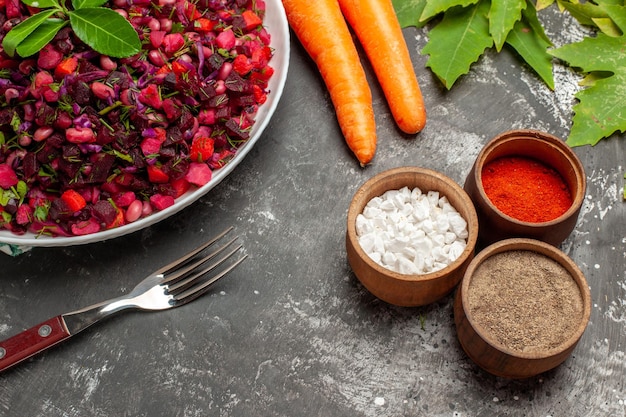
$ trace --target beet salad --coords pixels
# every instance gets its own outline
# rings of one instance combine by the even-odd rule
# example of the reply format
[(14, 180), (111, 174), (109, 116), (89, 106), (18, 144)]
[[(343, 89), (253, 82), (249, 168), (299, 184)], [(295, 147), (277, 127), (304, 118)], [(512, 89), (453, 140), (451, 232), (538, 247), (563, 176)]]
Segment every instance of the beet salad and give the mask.
[[(264, 27), (265, 4), (263, 0), (113, 0), (98, 7), (114, 11), (126, 19), (138, 35), (139, 52), (127, 57), (116, 57), (98, 52), (83, 41), (74, 28), (50, 12), (49, 23), (58, 24), (56, 33), (40, 50), (28, 56), (20, 56), (7, 48), (8, 42), (0, 54), (0, 226), (16, 234), (28, 232), (57, 236), (84, 235), (123, 225), (173, 205), (177, 197), (210, 181), (212, 173), (233, 158), (238, 148), (249, 139), (257, 110), (266, 101), (268, 82), (274, 71), (268, 64), (273, 54), (269, 34)], [(40, 12), (35, 1), (0, 0), (0, 41), (21, 23)], [(29, 45), (24, 44), (15, 50), (27, 51)]]

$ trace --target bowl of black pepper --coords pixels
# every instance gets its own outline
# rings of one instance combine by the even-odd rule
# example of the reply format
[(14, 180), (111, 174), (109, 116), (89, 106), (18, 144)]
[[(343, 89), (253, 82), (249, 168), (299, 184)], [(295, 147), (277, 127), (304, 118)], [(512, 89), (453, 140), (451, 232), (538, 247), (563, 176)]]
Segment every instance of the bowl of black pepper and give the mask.
[(533, 239), (513, 238), (497, 242), (482, 250), (470, 263), (455, 296), (454, 315), (458, 338), (464, 351), (477, 365), (493, 375), (516, 379), (532, 377), (557, 367), (569, 357), (583, 335), (590, 317), (591, 299), (589, 288), (583, 273), (569, 257), (553, 245)]

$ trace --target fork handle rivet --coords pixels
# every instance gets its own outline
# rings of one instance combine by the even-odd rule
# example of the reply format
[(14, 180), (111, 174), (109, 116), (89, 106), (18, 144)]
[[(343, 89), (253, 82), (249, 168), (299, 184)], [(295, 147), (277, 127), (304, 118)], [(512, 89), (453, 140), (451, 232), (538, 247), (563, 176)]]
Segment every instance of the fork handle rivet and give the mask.
[(42, 326), (38, 329), (38, 334), (42, 337), (46, 337), (50, 335), (52, 332), (52, 328), (48, 325), (47, 324)]
[(6, 356), (6, 352), (5, 348), (0, 347), (0, 359), (4, 358), (5, 354)]

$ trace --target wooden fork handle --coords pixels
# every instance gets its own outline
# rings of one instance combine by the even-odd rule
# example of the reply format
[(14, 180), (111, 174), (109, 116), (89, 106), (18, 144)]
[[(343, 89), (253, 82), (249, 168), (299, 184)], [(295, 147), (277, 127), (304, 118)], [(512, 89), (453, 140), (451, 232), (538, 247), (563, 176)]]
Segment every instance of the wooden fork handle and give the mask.
[(0, 343), (0, 372), (70, 337), (71, 335), (66, 326), (63, 317), (59, 315), (30, 328), (1, 342)]

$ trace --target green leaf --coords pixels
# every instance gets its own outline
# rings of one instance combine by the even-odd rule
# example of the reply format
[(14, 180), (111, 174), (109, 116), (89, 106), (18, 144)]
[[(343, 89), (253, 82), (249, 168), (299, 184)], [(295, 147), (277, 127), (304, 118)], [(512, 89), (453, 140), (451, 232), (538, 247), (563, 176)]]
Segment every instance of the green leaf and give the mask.
[(593, 19), (596, 18), (606, 18), (607, 16), (606, 12), (599, 6), (590, 2), (580, 3), (563, 2), (562, 5), (580, 24), (588, 26), (595, 26)]
[(517, 22), (521, 19), (521, 11), (526, 8), (526, 0), (492, 0), (489, 15), (489, 22), (490, 32), (493, 38), (496, 49), (499, 52), (502, 48), (509, 33)]
[(535, 6), (538, 11), (541, 10), (542, 10), (548, 7), (554, 3), (554, 0), (537, 0), (536, 2), (536, 6)]
[[(623, 101), (626, 94), (626, 35), (618, 37), (609, 36), (603, 33), (598, 33), (596, 37), (585, 37), (582, 41), (551, 50), (550, 54), (566, 62), (573, 68), (577, 68), (584, 73), (588, 73), (584, 80), (584, 85), (588, 87), (578, 92), (575, 96), (579, 102), (573, 107), (574, 114), (572, 127), (567, 142), (570, 146), (593, 145), (619, 131), (626, 132), (626, 106)], [(622, 33), (626, 33), (626, 7), (617, 5), (604, 5), (603, 8), (619, 28)]]
[(610, 36), (618, 37), (622, 34), (618, 27), (612, 19), (608, 18), (592, 18), (593, 23), (604, 33)]
[(573, 108), (574, 114), (572, 127), (566, 143), (572, 147), (584, 145), (596, 145), (602, 138), (606, 138), (619, 131), (623, 133), (626, 132), (626, 106), (622, 105), (626, 95), (626, 70), (622, 70), (611, 77), (597, 80), (593, 86), (580, 91), (575, 96), (579, 101)]
[(482, 0), (476, 5), (463, 8), (457, 7), (446, 11), (441, 22), (430, 31), (428, 41), (421, 53), (430, 55), (426, 64), (442, 82), (446, 88), (450, 89), (458, 78), (469, 71), (471, 64), (477, 61), (487, 48), (493, 46), (493, 41), (489, 33), (489, 24), (487, 16), (490, 5), (488, 0)]
[(28, 57), (35, 54), (51, 41), (61, 28), (67, 25), (67, 20), (57, 19), (49, 19), (44, 21), (19, 44), (16, 50), (21, 57)]
[(523, 12), (523, 18), (515, 24), (514, 28), (509, 34), (505, 42), (513, 47), (516, 51), (524, 60), (542, 79), (550, 89), (554, 90), (555, 86), (552, 70), (552, 56), (546, 51), (552, 44), (547, 38), (539, 21), (534, 6), (530, 5)]
[(411, 26), (420, 27), (424, 26), (426, 22), (421, 22), (419, 18), (428, 0), (391, 0), (400, 25), (403, 28)]
[(552, 55), (562, 60), (567, 62), (573, 67), (580, 68), (583, 72), (600, 71), (609, 71), (614, 73), (622, 71), (626, 69), (626, 54), (623, 52), (626, 47), (626, 37), (624, 36), (618, 38), (599, 33), (596, 38), (587, 37), (579, 42), (565, 45), (559, 48), (547, 51)]
[(55, 0), (22, 0), (22, 2), (29, 6), (42, 9), (45, 8), (55, 8), (60, 10), (61, 8), (59, 3)]
[(458, 6), (460, 7), (464, 7), (472, 5), (478, 3), (479, 0), (428, 0), (420, 18), (420, 21), (425, 21), (445, 11)]
[(34, 15), (25, 20), (8, 32), (4, 38), (2, 44), (3, 49), (9, 56), (13, 57), (17, 46), (25, 39), (43, 22), (52, 16), (57, 10), (45, 10)]
[(115, 11), (107, 8), (84, 8), (69, 12), (70, 22), (73, 30), (76, 36), (96, 51), (104, 55), (120, 58), (131, 56), (137, 54), (141, 49), (141, 43), (137, 33), (130, 23)]
[(87, 8), (94, 8), (99, 7), (106, 3), (109, 0), (72, 0), (72, 6), (73, 6), (75, 10)]

